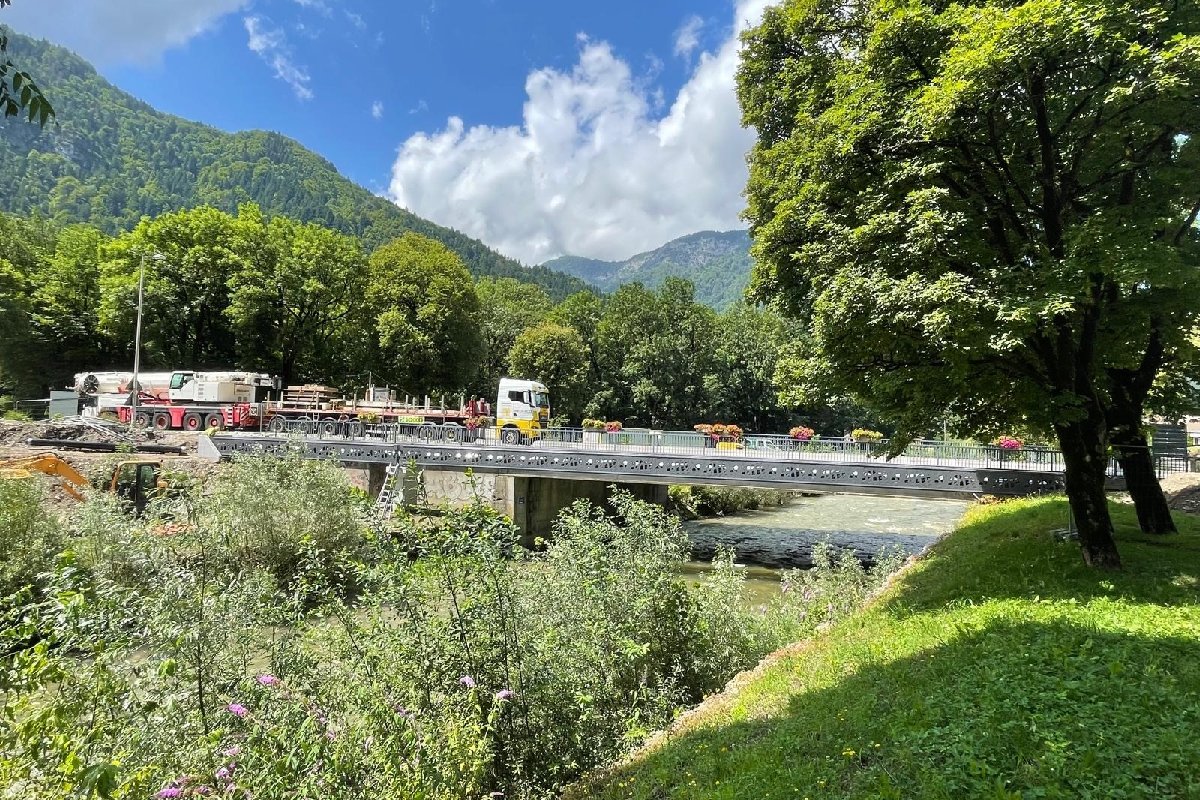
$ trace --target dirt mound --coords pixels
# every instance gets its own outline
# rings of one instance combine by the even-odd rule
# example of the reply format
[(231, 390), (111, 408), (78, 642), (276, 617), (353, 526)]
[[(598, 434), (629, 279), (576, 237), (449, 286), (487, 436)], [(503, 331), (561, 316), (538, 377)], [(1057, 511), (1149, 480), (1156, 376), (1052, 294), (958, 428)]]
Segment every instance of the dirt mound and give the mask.
[(1164, 477), (1160, 482), (1169, 504), (1172, 509), (1189, 513), (1200, 513), (1200, 473), (1173, 473)]

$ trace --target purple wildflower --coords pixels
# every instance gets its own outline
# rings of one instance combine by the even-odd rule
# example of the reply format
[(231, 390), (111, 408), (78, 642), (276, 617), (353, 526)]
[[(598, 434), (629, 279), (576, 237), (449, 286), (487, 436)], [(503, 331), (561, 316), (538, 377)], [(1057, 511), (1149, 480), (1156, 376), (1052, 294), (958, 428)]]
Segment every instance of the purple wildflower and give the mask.
[(193, 790), (193, 794), (200, 796), (206, 796), (212, 793), (212, 788), (206, 784), (196, 786)]
[(278, 685), (280, 683), (280, 679), (272, 674), (266, 673), (258, 676), (257, 680), (260, 685), (270, 687)]
[(155, 798), (176, 798), (182, 796), (182, 789), (175, 786), (169, 786), (163, 788), (155, 794)]
[(511, 700), (514, 696), (514, 691), (507, 689), (503, 689), (496, 693), (495, 698), (496, 700), (501, 702)]
[(227, 766), (223, 766), (216, 770), (215, 774), (215, 778), (223, 782), (229, 780), (232, 774), (230, 770)]
[(229, 747), (222, 751), (222, 754), (227, 757), (232, 758), (238, 756), (241, 752), (241, 747), (237, 745), (234, 745)]
[(232, 703), (227, 706), (227, 710), (232, 714), (240, 719), (246, 717), (248, 713), (248, 709), (243, 705), (236, 703)]
[(459, 684), (467, 688), (468, 689), (472, 689), (476, 687), (476, 682), (472, 677), (468, 675), (463, 675), (459, 680)]

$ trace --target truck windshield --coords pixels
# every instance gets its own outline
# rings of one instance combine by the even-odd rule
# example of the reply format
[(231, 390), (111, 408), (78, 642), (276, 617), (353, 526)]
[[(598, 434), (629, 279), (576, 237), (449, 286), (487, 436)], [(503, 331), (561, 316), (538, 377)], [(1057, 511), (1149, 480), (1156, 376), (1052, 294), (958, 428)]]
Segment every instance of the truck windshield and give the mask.
[(550, 408), (549, 396), (545, 393), (535, 391), (532, 395), (533, 399), (533, 405), (534, 405), (540, 408)]

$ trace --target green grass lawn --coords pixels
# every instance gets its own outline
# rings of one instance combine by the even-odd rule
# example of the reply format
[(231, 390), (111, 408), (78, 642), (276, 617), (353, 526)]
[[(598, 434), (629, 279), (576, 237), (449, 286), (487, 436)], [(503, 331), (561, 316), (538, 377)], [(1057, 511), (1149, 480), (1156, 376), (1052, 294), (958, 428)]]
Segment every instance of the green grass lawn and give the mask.
[(572, 797), (708, 798), (1200, 798), (1200, 518), (1176, 514), (1182, 533), (1165, 538), (1141, 535), (1129, 506), (1113, 506), (1124, 572), (1100, 573), (1083, 566), (1077, 543), (1055, 538), (1067, 517), (1064, 499), (1027, 500), (973, 508), (959, 526), (869, 608), (763, 667), (736, 691), (714, 698), (672, 732), (621, 766), (574, 789)]

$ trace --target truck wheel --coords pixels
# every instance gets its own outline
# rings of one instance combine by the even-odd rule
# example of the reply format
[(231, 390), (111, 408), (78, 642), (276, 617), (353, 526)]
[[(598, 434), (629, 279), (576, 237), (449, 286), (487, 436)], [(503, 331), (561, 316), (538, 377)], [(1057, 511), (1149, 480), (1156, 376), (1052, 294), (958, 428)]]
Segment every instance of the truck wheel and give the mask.
[(337, 435), (340, 426), (338, 422), (334, 420), (326, 420), (320, 423), (320, 434), (324, 437), (329, 437)]
[(186, 431), (195, 431), (200, 430), (202, 421), (200, 413), (194, 412), (188, 412), (183, 416), (182, 423), (183, 429)]
[(170, 414), (163, 412), (155, 413), (152, 420), (153, 428), (159, 431), (165, 431), (171, 429), (171, 423)]
[(446, 441), (453, 442), (458, 442), (462, 437), (462, 430), (460, 426), (456, 424), (448, 423), (444, 427), (444, 437)]
[(501, 437), (501, 441), (507, 445), (515, 445), (520, 443), (521, 439), (521, 433), (516, 427), (507, 427), (502, 430)]
[(422, 440), (432, 440), (435, 436), (436, 430), (434, 424), (423, 424), (418, 428), (417, 433), (418, 438)]
[(138, 411), (134, 417), (134, 422), (135, 426), (143, 428), (150, 427), (151, 419), (147, 412)]
[(223, 424), (222, 416), (219, 413), (211, 412), (204, 416), (204, 426), (206, 429), (215, 427), (220, 428)]
[(348, 435), (353, 438), (361, 437), (364, 433), (364, 424), (360, 421), (353, 421), (348, 424)]
[(283, 433), (287, 427), (287, 422), (284, 417), (276, 416), (271, 418), (267, 426), (267, 430), (272, 433)]

